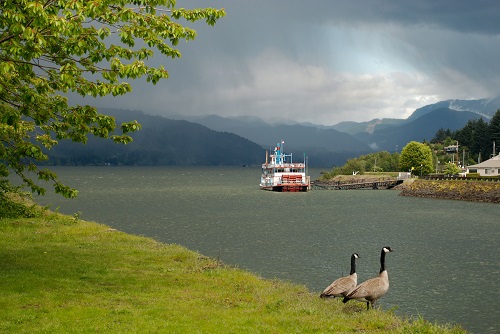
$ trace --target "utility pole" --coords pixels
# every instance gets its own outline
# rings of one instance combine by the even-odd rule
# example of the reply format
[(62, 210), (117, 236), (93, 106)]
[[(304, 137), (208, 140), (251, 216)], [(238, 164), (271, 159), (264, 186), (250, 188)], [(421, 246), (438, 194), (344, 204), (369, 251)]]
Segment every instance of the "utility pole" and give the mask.
[(465, 149), (463, 149), (462, 165), (462, 168), (465, 168), (466, 167), (465, 160)]

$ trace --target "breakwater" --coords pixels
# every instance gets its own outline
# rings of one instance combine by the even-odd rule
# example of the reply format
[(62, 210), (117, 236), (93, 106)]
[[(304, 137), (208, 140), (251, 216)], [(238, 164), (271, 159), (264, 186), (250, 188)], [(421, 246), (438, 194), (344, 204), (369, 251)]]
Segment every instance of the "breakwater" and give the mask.
[(419, 179), (404, 185), (400, 194), (402, 196), (409, 196), (427, 198), (434, 198), (479, 202), (500, 203), (500, 182), (477, 180), (427, 180)]

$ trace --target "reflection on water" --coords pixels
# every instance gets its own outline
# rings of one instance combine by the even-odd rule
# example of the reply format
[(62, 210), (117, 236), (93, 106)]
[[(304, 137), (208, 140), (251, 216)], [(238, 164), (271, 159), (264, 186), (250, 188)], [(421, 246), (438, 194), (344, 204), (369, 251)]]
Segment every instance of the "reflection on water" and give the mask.
[[(500, 287), (500, 261), (498, 257), (498, 242), (500, 235), (500, 205), (402, 197), (395, 191), (371, 190), (337, 191), (312, 191), (308, 193), (273, 193), (260, 190), (258, 186), (260, 173), (259, 168), (161, 168), (66, 167), (55, 169), (64, 181), (80, 190), (79, 199), (67, 200), (51, 195), (40, 199), (41, 204), (49, 204), (65, 213), (81, 212), (84, 219), (95, 220), (126, 232), (149, 236), (167, 243), (176, 243), (248, 270), (267, 278), (278, 278), (306, 285), (311, 290), (319, 293), (334, 279), (349, 272), (350, 254), (357, 251), (361, 257), (357, 263), (358, 280), (362, 281), (378, 273), (381, 246), (390, 246), (396, 251), (388, 254), (386, 259), (391, 285), (390, 292), (377, 303), (385, 309), (394, 308), (401, 315), (422, 315), (429, 321), (460, 323), (473, 333), (492, 333), (500, 331), (498, 302)], [(319, 175), (319, 171), (312, 170), (312, 180)]]

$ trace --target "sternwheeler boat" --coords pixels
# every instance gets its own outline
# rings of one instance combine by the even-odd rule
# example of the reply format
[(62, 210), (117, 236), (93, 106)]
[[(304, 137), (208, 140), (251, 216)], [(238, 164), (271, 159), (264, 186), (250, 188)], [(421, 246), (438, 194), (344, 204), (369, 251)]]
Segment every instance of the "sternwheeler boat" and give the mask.
[(310, 177), (307, 174), (306, 158), (304, 154), (304, 162), (294, 163), (292, 159), (292, 154), (285, 154), (283, 148), (284, 142), (283, 140), (275, 146), (273, 154), (269, 155), (269, 151), (266, 151), (266, 161), (262, 165), (262, 172), (260, 184), (260, 189), (281, 192), (306, 192), (310, 190)]

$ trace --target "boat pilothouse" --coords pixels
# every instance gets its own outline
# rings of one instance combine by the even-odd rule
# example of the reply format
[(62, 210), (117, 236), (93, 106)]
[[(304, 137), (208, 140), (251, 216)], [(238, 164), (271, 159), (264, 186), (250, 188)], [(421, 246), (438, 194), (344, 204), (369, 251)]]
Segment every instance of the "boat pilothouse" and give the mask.
[(294, 163), (292, 159), (292, 154), (285, 154), (283, 150), (284, 141), (283, 140), (274, 147), (274, 153), (269, 156), (266, 150), (266, 160), (264, 164), (262, 164), (262, 172), (260, 184), (261, 189), (282, 192), (305, 192), (310, 190), (310, 176), (307, 176), (305, 155), (304, 162)]

